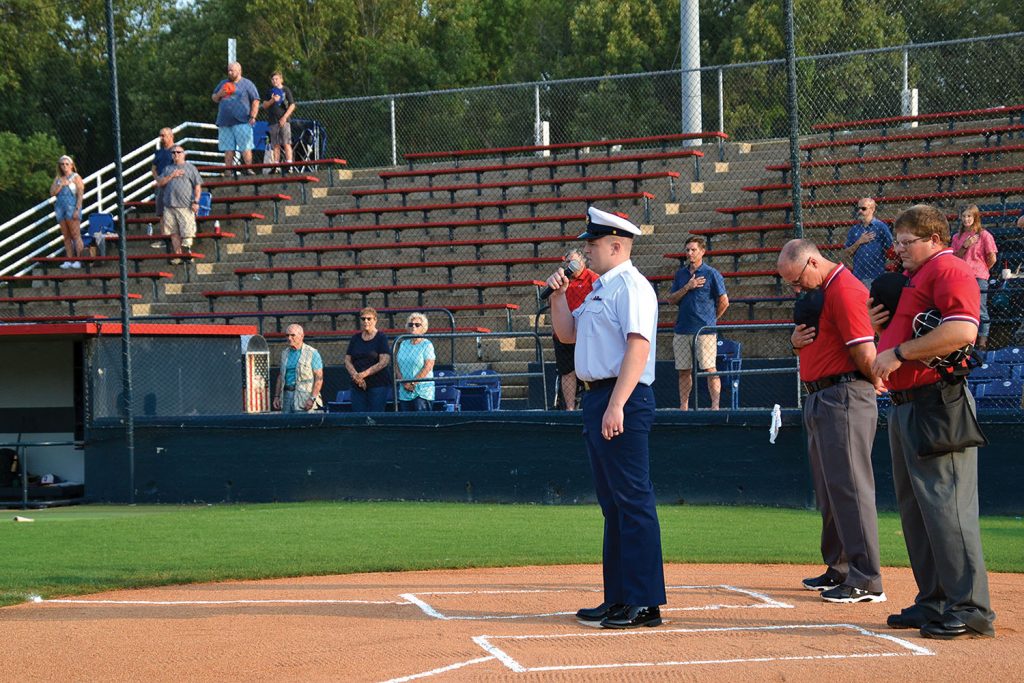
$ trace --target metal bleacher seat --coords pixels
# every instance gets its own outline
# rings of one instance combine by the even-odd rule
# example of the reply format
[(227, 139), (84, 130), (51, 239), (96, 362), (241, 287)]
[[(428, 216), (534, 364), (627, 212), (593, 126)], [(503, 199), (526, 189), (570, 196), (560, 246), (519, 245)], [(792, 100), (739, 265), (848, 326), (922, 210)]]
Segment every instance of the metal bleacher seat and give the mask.
[(724, 373), (722, 376), (723, 380), (728, 381), (730, 386), (730, 409), (739, 409), (739, 399), (740, 377), (738, 371), (742, 370), (742, 343), (720, 338), (717, 343), (716, 364), (717, 372)]

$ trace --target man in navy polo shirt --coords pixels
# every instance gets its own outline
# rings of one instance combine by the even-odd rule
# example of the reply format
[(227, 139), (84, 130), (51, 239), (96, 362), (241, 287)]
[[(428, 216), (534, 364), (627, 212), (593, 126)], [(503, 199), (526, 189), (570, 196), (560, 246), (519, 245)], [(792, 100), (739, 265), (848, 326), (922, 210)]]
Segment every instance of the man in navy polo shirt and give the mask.
[(885, 271), (886, 253), (893, 243), (892, 234), (887, 224), (875, 217), (876, 203), (872, 198), (866, 197), (859, 200), (856, 207), (858, 222), (848, 232), (845, 244), (846, 251), (853, 261), (853, 274), (868, 288), (876, 277)]
[(803, 580), (805, 589), (820, 591), (824, 601), (844, 603), (885, 602), (881, 578), (874, 475), (870, 458), (877, 424), (876, 388), (882, 383), (872, 378), (871, 365), (875, 358), (874, 332), (867, 310), (868, 290), (843, 265), (826, 260), (812, 241), (794, 239), (784, 246), (778, 259), (778, 273), (797, 292), (820, 289), (821, 307), (816, 324), (798, 324), (790, 340), (800, 360), (800, 375), (808, 392), (803, 414), (817, 505), (822, 515), (821, 552), (827, 568), (821, 576)]
[[(706, 250), (706, 240), (701, 236), (690, 236), (683, 247), (690, 263), (676, 271), (671, 291), (665, 299), (672, 304), (678, 304), (679, 310), (674, 330), (673, 349), (678, 377), (680, 410), (687, 410), (692, 386), (692, 368), (696, 366), (705, 372), (712, 372), (716, 370), (717, 335), (713, 333), (696, 334), (703, 328), (716, 324), (729, 306), (729, 302), (723, 277), (718, 271), (702, 261)], [(707, 378), (711, 410), (719, 409), (721, 386), (721, 378), (716, 375)], [(696, 356), (693, 350), (696, 339)]]

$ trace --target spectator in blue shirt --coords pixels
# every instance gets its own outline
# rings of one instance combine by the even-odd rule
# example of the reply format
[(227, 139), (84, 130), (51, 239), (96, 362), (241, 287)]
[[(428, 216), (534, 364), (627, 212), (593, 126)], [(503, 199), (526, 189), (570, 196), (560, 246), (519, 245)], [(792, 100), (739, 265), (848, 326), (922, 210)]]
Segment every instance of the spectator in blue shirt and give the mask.
[(242, 77), (242, 68), (239, 62), (232, 62), (227, 68), (227, 79), (221, 81), (212, 93), (212, 100), (218, 104), (218, 114), (216, 122), (218, 129), (218, 149), (225, 154), (224, 164), (227, 168), (235, 163), (235, 149), (241, 151), (243, 164), (252, 164), (252, 150), (254, 146), (253, 129), (259, 109), (260, 101), (257, 88), (250, 80)]
[(291, 324), (286, 329), (288, 345), (281, 353), (276, 393), (273, 406), (284, 413), (310, 412), (323, 406), (321, 391), (323, 383), (323, 362), (319, 351), (304, 342), (304, 330), (299, 324)]
[(344, 363), (352, 381), (351, 398), (353, 412), (384, 412), (386, 403), (389, 377), (386, 369), (390, 362), (390, 348), (387, 336), (377, 329), (378, 313), (371, 307), (365, 307), (360, 313), (360, 321), (361, 331), (351, 338), (345, 357)]
[(856, 210), (860, 222), (851, 227), (846, 238), (845, 247), (847, 254), (852, 258), (853, 264), (852, 272), (869, 290), (873, 280), (885, 271), (886, 253), (893, 245), (892, 233), (887, 224), (875, 217), (876, 203), (870, 196), (859, 200)]
[(428, 331), (428, 322), (425, 315), (419, 312), (410, 314), (407, 320), (408, 334), (417, 336), (402, 341), (396, 350), (395, 367), (395, 378), (399, 383), (399, 411), (429, 411), (435, 396), (435, 385), (433, 381), (407, 381), (417, 379), (432, 378), (436, 355), (432, 343), (422, 335)]
[[(703, 258), (706, 251), (706, 240), (701, 236), (691, 236), (685, 242), (684, 249), (689, 263), (676, 271), (671, 291), (666, 299), (679, 307), (677, 321), (674, 329), (673, 348), (678, 378), (680, 401), (680, 410), (688, 410), (689, 397), (693, 385), (692, 369), (695, 365), (705, 372), (712, 372), (716, 370), (717, 334), (697, 334), (702, 328), (715, 325), (729, 306), (724, 280), (719, 271), (704, 263)], [(710, 376), (707, 381), (712, 411), (719, 409), (721, 386), (720, 376)], [(696, 359), (693, 353), (696, 341)]]

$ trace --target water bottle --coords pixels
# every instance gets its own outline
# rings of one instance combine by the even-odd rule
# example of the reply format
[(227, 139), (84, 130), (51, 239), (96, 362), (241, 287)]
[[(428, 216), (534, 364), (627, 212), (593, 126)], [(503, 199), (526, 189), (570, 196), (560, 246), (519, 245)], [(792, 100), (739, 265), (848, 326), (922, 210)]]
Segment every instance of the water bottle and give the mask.
[(219, 235), (221, 234), (221, 228), (219, 220), (215, 220), (214, 225), (214, 234)]

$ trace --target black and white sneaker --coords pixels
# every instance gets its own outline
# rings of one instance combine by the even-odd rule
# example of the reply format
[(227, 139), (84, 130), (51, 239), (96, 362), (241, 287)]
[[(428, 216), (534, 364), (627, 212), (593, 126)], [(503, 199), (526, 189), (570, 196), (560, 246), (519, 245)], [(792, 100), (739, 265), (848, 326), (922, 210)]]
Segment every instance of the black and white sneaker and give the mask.
[(842, 585), (842, 580), (835, 577), (827, 572), (817, 577), (804, 579), (802, 582), (803, 587), (808, 590), (818, 591), (822, 591), (838, 587)]
[(884, 592), (873, 592), (843, 584), (837, 587), (822, 592), (821, 596), (824, 601), (835, 603), (885, 602), (887, 599)]

